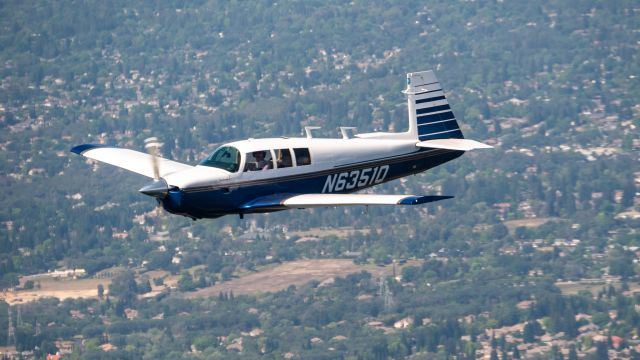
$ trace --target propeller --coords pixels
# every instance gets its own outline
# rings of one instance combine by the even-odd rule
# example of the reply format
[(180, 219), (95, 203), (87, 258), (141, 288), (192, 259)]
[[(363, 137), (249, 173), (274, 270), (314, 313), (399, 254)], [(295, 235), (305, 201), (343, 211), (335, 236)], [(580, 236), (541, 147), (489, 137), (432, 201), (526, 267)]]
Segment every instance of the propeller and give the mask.
[(160, 178), (159, 173), (159, 168), (157, 156), (159, 148), (163, 145), (158, 141), (157, 137), (151, 137), (144, 140), (145, 144), (145, 147), (152, 158), (151, 158), (154, 177), (155, 180), (158, 180)]
[(158, 141), (157, 137), (151, 137), (144, 140), (145, 147), (150, 156), (154, 180), (143, 187), (138, 191), (149, 196), (155, 197), (157, 201), (157, 206), (155, 210), (155, 217), (158, 221), (159, 228), (162, 230), (156, 235), (158, 235), (167, 228), (166, 222), (162, 210), (162, 201), (167, 195), (169, 191), (169, 186), (165, 179), (160, 177), (160, 168), (158, 156), (160, 148), (163, 144)]
[(155, 136), (145, 139), (145, 147), (151, 156), (151, 162), (154, 180), (150, 183), (142, 187), (139, 191), (140, 192), (146, 195), (154, 197), (159, 200), (163, 199), (167, 196), (169, 189), (167, 182), (162, 178), (160, 177), (159, 162), (158, 157), (159, 149), (162, 145)]

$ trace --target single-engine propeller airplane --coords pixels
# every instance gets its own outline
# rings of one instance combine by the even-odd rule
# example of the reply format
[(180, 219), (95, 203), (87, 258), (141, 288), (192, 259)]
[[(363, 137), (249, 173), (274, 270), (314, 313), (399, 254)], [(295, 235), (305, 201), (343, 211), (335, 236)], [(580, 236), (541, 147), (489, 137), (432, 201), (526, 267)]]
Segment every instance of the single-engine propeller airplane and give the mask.
[(355, 128), (341, 127), (342, 138), (313, 138), (312, 131), (318, 127), (305, 127), (306, 138), (279, 138), (251, 139), (223, 144), (194, 167), (157, 156), (158, 142), (154, 137), (146, 140), (147, 153), (104, 145), (88, 144), (76, 146), (71, 151), (82, 156), (110, 164), (152, 178), (152, 182), (141, 188), (139, 192), (156, 198), (166, 211), (195, 219), (219, 217), (230, 214), (262, 213), (297, 208), (328, 207), (355, 205), (415, 205), (452, 198), (448, 196), (393, 195), (352, 193), (385, 182), (422, 172), (461, 156), (465, 151), (492, 147), (485, 144), (464, 138), (439, 82), (432, 71), (407, 73), (407, 88), (402, 92), (407, 95), (409, 124), (407, 132), (377, 132), (351, 135)]

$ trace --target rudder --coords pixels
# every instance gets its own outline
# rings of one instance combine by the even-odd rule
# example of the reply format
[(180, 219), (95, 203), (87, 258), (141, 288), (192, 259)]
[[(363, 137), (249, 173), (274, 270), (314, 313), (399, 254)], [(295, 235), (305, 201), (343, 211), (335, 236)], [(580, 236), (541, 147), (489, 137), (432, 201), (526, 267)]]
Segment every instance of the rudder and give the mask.
[(402, 92), (407, 95), (409, 123), (409, 132), (421, 141), (437, 139), (443, 139), (454, 138), (463, 139), (464, 137), (446, 98), (444, 92), (433, 71), (429, 70), (428, 71), (416, 72), (407, 74), (407, 89)]

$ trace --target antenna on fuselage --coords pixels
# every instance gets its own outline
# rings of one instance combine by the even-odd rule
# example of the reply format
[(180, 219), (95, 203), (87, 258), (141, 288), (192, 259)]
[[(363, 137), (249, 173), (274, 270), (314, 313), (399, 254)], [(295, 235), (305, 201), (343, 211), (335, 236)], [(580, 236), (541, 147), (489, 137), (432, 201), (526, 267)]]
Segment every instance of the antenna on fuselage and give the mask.
[(340, 127), (340, 129), (342, 136), (343, 139), (350, 139), (349, 132), (347, 131), (352, 130), (355, 135), (357, 128), (358, 127)]
[(314, 130), (320, 129), (322, 127), (316, 126), (305, 126), (305, 130), (306, 136), (307, 138), (311, 138), (313, 137), (311, 131)]

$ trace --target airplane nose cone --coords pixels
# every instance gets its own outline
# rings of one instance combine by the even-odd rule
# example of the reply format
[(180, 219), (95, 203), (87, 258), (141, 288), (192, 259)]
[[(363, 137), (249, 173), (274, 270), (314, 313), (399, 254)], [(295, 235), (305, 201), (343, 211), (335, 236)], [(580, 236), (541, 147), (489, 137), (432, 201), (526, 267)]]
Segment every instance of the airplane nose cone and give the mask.
[(143, 194), (154, 197), (160, 199), (164, 199), (167, 195), (169, 191), (169, 187), (166, 181), (162, 177), (142, 187), (139, 191)]

